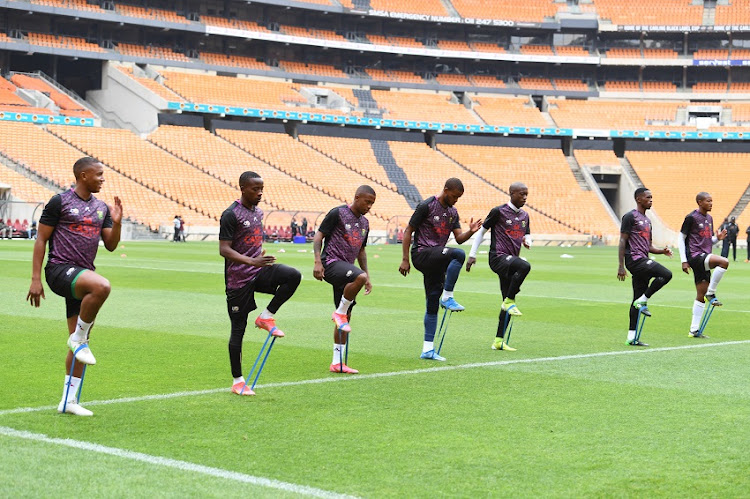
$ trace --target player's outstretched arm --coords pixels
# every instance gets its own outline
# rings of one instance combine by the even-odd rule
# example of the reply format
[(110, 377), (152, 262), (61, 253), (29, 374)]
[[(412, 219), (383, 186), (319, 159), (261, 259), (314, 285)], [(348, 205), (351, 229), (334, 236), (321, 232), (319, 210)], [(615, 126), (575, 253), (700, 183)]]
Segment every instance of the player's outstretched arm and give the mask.
[(399, 267), (399, 272), (404, 276), (408, 275), (410, 271), (409, 248), (411, 246), (412, 234), (414, 232), (414, 228), (410, 225), (407, 225), (406, 230), (405, 228), (402, 244), (402, 259), (401, 263)]
[(121, 234), (121, 225), (123, 214), (123, 209), (121, 201), (119, 197), (115, 196), (114, 201), (114, 205), (109, 207), (109, 215), (112, 221), (112, 228), (102, 228), (102, 239), (107, 250), (111, 252), (115, 250), (120, 242)]
[(32, 260), (32, 278), (30, 288), (26, 298), (32, 306), (39, 307), (41, 303), (41, 299), (45, 299), (44, 289), (41, 279), (42, 264), (45, 256), (47, 242), (52, 235), (54, 227), (39, 223), (37, 229), (37, 238), (34, 244)]
[(314, 257), (314, 267), (313, 274), (314, 278), (318, 280), (322, 280), (324, 276), (324, 269), (321, 258), (322, 240), (323, 242), (324, 235), (321, 231), (317, 231), (314, 237), (313, 243)]
[(482, 225), (483, 220), (479, 218), (476, 222), (471, 217), (468, 230), (462, 233), (460, 233), (458, 229), (454, 229), (453, 234), (457, 243), (458, 244), (462, 244), (466, 241), (480, 229)]

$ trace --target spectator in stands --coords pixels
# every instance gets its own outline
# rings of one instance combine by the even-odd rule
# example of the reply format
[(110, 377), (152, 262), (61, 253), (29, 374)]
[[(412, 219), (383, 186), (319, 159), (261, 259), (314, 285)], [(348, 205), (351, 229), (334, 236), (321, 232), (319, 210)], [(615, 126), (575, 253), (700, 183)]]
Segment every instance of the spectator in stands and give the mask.
[(12, 227), (4, 222), (5, 221), (0, 220), (0, 239), (5, 239), (3, 238), (11, 239), (13, 230)]
[(180, 231), (181, 223), (179, 215), (175, 215), (174, 219), (173, 220), (174, 231), (173, 242), (178, 242), (180, 237)]
[(736, 261), (736, 250), (737, 236), (739, 232), (739, 228), (735, 221), (735, 217), (733, 217), (727, 222), (725, 222), (719, 230), (727, 230), (727, 237), (724, 239), (722, 247), (721, 256), (728, 259), (730, 244), (733, 250), (733, 261)]
[(499, 316), (496, 336), (491, 346), (492, 350), (501, 350), (516, 351), (505, 342), (505, 331), (512, 315), (522, 315), (515, 303), (515, 297), (531, 269), (530, 264), (519, 256), (521, 245), (530, 250), (531, 242), (529, 215), (522, 208), (526, 203), (529, 188), (521, 182), (515, 182), (509, 188), (510, 198), (509, 202), (490, 211), (476, 237), (472, 246), (466, 266), (467, 273), (476, 261), (476, 255), (485, 233), (491, 230), (491, 245), (489, 253), (489, 266), (499, 277), (501, 293), (503, 299)]
[(100, 309), (110, 294), (110, 282), (95, 271), (94, 262), (101, 238), (108, 251), (113, 252), (119, 245), (123, 210), (120, 198), (115, 195), (112, 207), (95, 198), (93, 194), (99, 192), (104, 182), (104, 167), (98, 160), (85, 156), (75, 163), (73, 169), (76, 180), (76, 188), (53, 196), (45, 207), (39, 221), (39, 233), (33, 249), (31, 285), (27, 297), (33, 307), (39, 307), (44, 296), (41, 274), (46, 247), (49, 240), (49, 256), (45, 271), (47, 283), (52, 291), (65, 298), (67, 323), (69, 335), (67, 342), (69, 350), (66, 361), (66, 374), (62, 400), (58, 407), (58, 412), (90, 417), (93, 413), (79, 405), (77, 397), (84, 365), (94, 365), (96, 361), (89, 347), (89, 336), (92, 325)]
[(673, 253), (669, 247), (655, 248), (652, 243), (652, 224), (645, 212), (652, 207), (653, 199), (651, 191), (642, 186), (635, 190), (636, 208), (622, 216), (621, 233), (618, 256), (619, 262), (617, 277), (620, 281), (624, 281), (627, 275), (626, 268), (631, 271), (632, 277), (633, 301), (629, 303), (629, 326), (627, 338), (627, 344), (633, 346), (644, 347), (649, 345), (640, 341), (640, 336), (636, 331), (639, 315), (651, 316), (647, 306), (647, 300), (669, 282), (672, 277), (671, 271), (657, 262), (650, 259), (649, 254), (662, 254), (671, 257)]
[[(335, 323), (333, 357), (329, 370), (335, 373), (357, 374), (359, 372), (345, 365), (344, 352), (351, 329), (349, 324), (356, 297), (364, 286), (366, 296), (372, 289), (367, 266), (366, 246), (369, 233), (369, 221), (365, 216), (370, 210), (376, 199), (376, 193), (370, 186), (362, 185), (357, 189), (352, 206), (342, 205), (330, 210), (319, 227), (313, 242), (314, 258), (314, 277), (318, 280), (324, 280), (332, 285), (334, 306), (337, 307), (332, 314), (332, 319)], [(359, 268), (354, 265), (355, 259), (359, 264)], [(321, 250), (324, 239), (325, 247)]]
[(230, 366), (233, 379), (232, 392), (239, 395), (255, 395), (251, 388), (245, 383), (242, 367), (242, 344), (247, 324), (248, 315), (257, 308), (254, 296), (256, 291), (274, 295), (264, 311), (255, 319), (255, 326), (276, 337), (284, 337), (284, 333), (276, 326), (274, 316), (282, 305), (293, 296), (301, 280), (301, 272), (291, 267), (275, 263), (276, 258), (265, 254), (262, 246), (263, 226), (263, 212), (258, 206), (263, 194), (264, 181), (256, 172), (246, 171), (239, 178), (241, 197), (222, 213), (220, 222), (219, 245), (220, 254), (225, 260), (225, 280), (227, 300), (227, 309), (231, 324), (229, 347)]
[(37, 222), (33, 220), (28, 230), (28, 238), (31, 239), (36, 239), (37, 231)]
[(458, 213), (454, 205), (464, 193), (463, 183), (457, 178), (448, 178), (442, 192), (423, 201), (417, 206), (405, 230), (402, 246), (402, 261), (398, 270), (404, 277), (410, 273), (410, 247), (414, 233), (414, 242), (411, 251), (411, 258), (416, 269), (423, 273), (426, 299), (426, 312), (424, 318), (424, 338), (423, 351), (420, 358), (429, 360), (446, 361), (434, 350), (434, 338), (437, 327), (437, 315), (440, 306), (451, 311), (461, 311), (465, 308), (457, 303), (453, 296), (453, 291), (465, 259), (465, 253), (462, 249), (445, 247), (452, 233), (457, 243), (462, 244), (481, 228), (482, 220), (470, 220), (470, 229), (462, 233)]
[[(729, 264), (728, 260), (724, 257), (712, 254), (713, 244), (725, 238), (727, 234), (726, 230), (719, 231), (714, 235), (713, 220), (709, 213), (712, 209), (713, 200), (710, 194), (706, 192), (699, 192), (696, 197), (698, 208), (686, 216), (678, 238), (678, 242), (683, 272), (688, 274), (692, 268), (697, 294), (692, 309), (692, 320), (688, 336), (699, 338), (705, 337), (699, 330), (699, 325), (707, 302), (716, 306), (724, 305), (716, 298), (716, 289), (721, 279), (728, 268)], [(710, 273), (714, 269), (713, 275)]]

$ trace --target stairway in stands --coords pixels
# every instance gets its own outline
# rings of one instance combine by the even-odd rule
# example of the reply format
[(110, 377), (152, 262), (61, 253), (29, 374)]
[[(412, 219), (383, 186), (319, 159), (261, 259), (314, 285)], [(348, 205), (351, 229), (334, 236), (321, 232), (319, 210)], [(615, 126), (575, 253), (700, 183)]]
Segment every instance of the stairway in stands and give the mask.
[(360, 89), (353, 89), (353, 93), (358, 100), (357, 105), (360, 108), (364, 110), (364, 117), (369, 118), (375, 118), (382, 119), (382, 113), (370, 90)]
[(398, 166), (393, 156), (387, 141), (370, 139), (370, 144), (377, 160), (387, 173), (389, 180), (397, 186), (398, 190), (405, 198), (411, 208), (415, 208), (422, 198), (418, 190), (408, 179), (402, 168)]

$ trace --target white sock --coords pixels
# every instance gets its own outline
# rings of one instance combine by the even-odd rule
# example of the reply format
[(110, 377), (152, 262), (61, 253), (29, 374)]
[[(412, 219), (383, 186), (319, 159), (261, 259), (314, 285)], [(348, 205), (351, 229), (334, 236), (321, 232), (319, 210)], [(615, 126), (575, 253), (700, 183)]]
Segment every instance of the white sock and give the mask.
[[(80, 378), (73, 376), (73, 378), (66, 374), (65, 378), (62, 397), (62, 401), (65, 401), (67, 393), (67, 400), (69, 404), (75, 401), (79, 385), (80, 385)], [(68, 389), (68, 384), (71, 386)]]
[(93, 321), (89, 323), (85, 322), (79, 317), (77, 321), (76, 327), (74, 333), (72, 334), (73, 340), (79, 342), (84, 341), (88, 338), (88, 334), (91, 327), (93, 323)]
[(345, 344), (334, 344), (333, 351), (332, 364), (337, 364), (346, 362), (343, 356), (345, 351)]
[(453, 297), (454, 295), (453, 291), (451, 291), (443, 290), (443, 292), (441, 298), (442, 301), (445, 301), (449, 298)]
[(707, 292), (707, 294), (714, 295), (716, 292), (716, 288), (727, 269), (720, 267), (716, 267), (712, 273)]
[(265, 320), (266, 319), (270, 319), (274, 317), (274, 314), (272, 313), (266, 308), (260, 315), (260, 318)]
[(341, 300), (337, 309), (336, 308), (336, 313), (338, 314), (347, 315), (350, 307), (353, 301), (352, 300), (348, 300), (344, 297), (342, 296)]
[(635, 340), (636, 332), (635, 330), (630, 330), (628, 331), (627, 340), (629, 342)]
[(646, 303), (648, 299), (645, 295), (646, 294), (642, 294), (641, 297), (637, 298), (635, 301), (635, 302), (639, 302)]
[(424, 341), (423, 349), (423, 353), (426, 352), (430, 352), (428, 351), (434, 350), (434, 342), (430, 341)]
[(243, 383), (244, 385), (245, 381), (245, 380), (243, 376), (239, 376), (241, 377), (233, 378), (233, 384)]
[(705, 303), (696, 300), (693, 304), (692, 315), (692, 319), (690, 329), (691, 332), (696, 332), (699, 328), (700, 323), (705, 307)]

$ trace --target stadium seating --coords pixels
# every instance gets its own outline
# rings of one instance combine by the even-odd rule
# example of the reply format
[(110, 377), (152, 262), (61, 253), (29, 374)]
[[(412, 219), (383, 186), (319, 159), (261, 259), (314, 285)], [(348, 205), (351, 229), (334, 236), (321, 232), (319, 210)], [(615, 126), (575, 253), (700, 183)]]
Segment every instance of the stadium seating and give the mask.
[(469, 44), (473, 50), (479, 52), (495, 53), (499, 53), (506, 52), (504, 48), (499, 46), (495, 43), (481, 42), (475, 41), (471, 41)]
[(642, 84), (644, 92), (662, 92), (673, 93), (677, 91), (677, 86), (675, 83), (669, 82), (643, 81)]
[(521, 125), (539, 127), (548, 126), (543, 118), (541, 112), (534, 106), (530, 102), (528, 97), (494, 97), (482, 96), (473, 98), (475, 105), (473, 109), (487, 124), (494, 125), (516, 126)]
[(619, 130), (624, 129), (641, 129), (645, 128), (676, 129), (671, 125), (651, 125), (650, 122), (670, 122), (676, 120), (678, 108), (686, 105), (683, 103), (654, 101), (650, 102), (636, 101), (612, 101), (602, 100), (580, 101), (552, 98), (550, 102), (549, 112), (557, 125), (563, 128), (586, 128)]
[(731, 56), (732, 59), (739, 59), (746, 60), (750, 59), (750, 49), (732, 49)]
[(281, 61), (280, 66), (282, 69), (290, 73), (296, 73), (307, 74), (326, 77), (349, 78), (347, 74), (341, 70), (330, 65), (319, 64), (287, 61)]
[(527, 0), (506, 0), (502, 2), (495, 2), (483, 0), (451, 0), (452, 4), (462, 17), (478, 19), (492, 19), (537, 22), (542, 22), (546, 18), (556, 16), (559, 7), (551, 0), (542, 0), (531, 2)]
[(523, 77), (519, 79), (518, 84), (521, 88), (527, 89), (542, 90), (555, 90), (551, 80), (546, 78), (527, 77)]
[(604, 54), (609, 58), (642, 58), (643, 54), (640, 48), (621, 48), (615, 47), (607, 50)]
[[(0, 165), (0, 178), (3, 184), (7, 184), (11, 186), (11, 195), (17, 200), (38, 203), (46, 203), (56, 192), (49, 189), (43, 186), (39, 183), (1, 164)], [(0, 126), (0, 131), (4, 129)]]
[(696, 82), (692, 87), (693, 92), (722, 93), (728, 92), (728, 86), (727, 82), (712, 82), (703, 81), (699, 82)]
[(457, 86), (468, 87), (472, 86), (472, 82), (468, 78), (466, 75), (460, 74), (437, 74), (435, 79), (439, 84), (447, 86)]
[(31, 3), (49, 6), (51, 7), (72, 9), (73, 10), (102, 13), (106, 12), (99, 5), (90, 3), (86, 0), (31, 0)]
[(697, 50), (693, 55), (694, 59), (704, 59), (702, 60), (711, 59), (718, 59), (725, 60), (730, 58), (729, 54), (729, 50), (707, 49), (703, 49), (701, 50)]
[(554, 87), (559, 90), (566, 91), (573, 91), (586, 92), (590, 91), (589, 85), (585, 82), (579, 79), (572, 79), (554, 78)]
[[(203, 215), (190, 214), (190, 222), (194, 225), (217, 225), (222, 212), (239, 195), (236, 189), (206, 174), (127, 130), (86, 127), (50, 126), (50, 131), (82, 151), (99, 159), (113, 169), (158, 193)], [(186, 208), (181, 211), (155, 212), (163, 216), (184, 212)]]
[(17, 88), (11, 83), (3, 78), (0, 77), (0, 105), (7, 106), (27, 106), (30, 104), (16, 94)]
[(590, 57), (591, 56), (590, 52), (586, 48), (579, 46), (555, 46), (554, 49), (555, 53), (560, 56)]
[(496, 76), (488, 75), (471, 75), (467, 77), (475, 86), (479, 87), (502, 88), (506, 88), (506, 85), (504, 81)]
[(715, 14), (715, 24), (720, 25), (746, 25), (750, 24), (750, 0), (732, 0), (726, 4), (720, 4), (717, 2)]
[[(747, 187), (750, 176), (750, 154), (734, 153), (651, 152), (641, 151), (628, 151), (626, 155), (642, 182), (650, 188), (654, 194), (654, 210), (671, 229), (679, 231), (685, 216), (696, 208), (695, 195), (701, 190), (709, 192), (713, 199), (713, 216), (716, 230), (737, 203)], [(686, 181), (675, 182), (678, 178)]]
[[(560, 149), (541, 149), (439, 144), (438, 149), (474, 173), (484, 178), (495, 186), (507, 191), (509, 184), (515, 181), (523, 181), (529, 188), (528, 205), (584, 233), (603, 236), (617, 234), (618, 229), (599, 199), (593, 191), (585, 191), (578, 184)], [(537, 232), (532, 217), (531, 226), (533, 231)]]
[(182, 54), (165, 47), (150, 45), (146, 46), (138, 44), (126, 43), (117, 43), (117, 49), (121, 54), (128, 55), (140, 58), (153, 59), (162, 59), (170, 61), (191, 62), (191, 59)]
[(446, 94), (405, 92), (374, 90), (371, 93), (381, 108), (385, 110), (384, 118), (388, 119), (444, 122), (453, 123), (461, 123), (482, 124), (475, 116), (462, 105), (449, 103), (450, 97)]
[[(240, 147), (247, 152), (321, 191), (335, 197), (344, 202), (351, 203), (356, 189), (359, 185), (373, 183), (368, 178), (327, 157), (308, 146), (284, 134), (218, 129), (217, 134)], [(409, 216), (412, 211), (404, 197), (390, 190), (376, 186), (376, 190), (378, 198), (377, 203), (372, 209), (373, 216), (385, 221), (396, 215)]]
[(80, 37), (60, 36), (32, 32), (28, 32), (26, 40), (29, 44), (49, 47), (102, 53), (107, 51), (95, 43), (88, 43), (85, 39)]
[(123, 72), (135, 81), (152, 92), (170, 102), (185, 102), (185, 100), (179, 95), (163, 85), (150, 78), (144, 77), (136, 77), (133, 73), (132, 68), (125, 66), (116, 66), (118, 70)]
[(274, 210), (325, 212), (341, 201), (303, 183), (298, 179), (268, 164), (263, 162), (222, 138), (201, 128), (170, 126), (161, 126), (149, 136), (148, 140), (208, 174), (239, 189), (238, 179), (242, 173), (249, 170), (260, 174), (264, 181), (264, 194), (260, 207), (267, 213)]
[(582, 168), (595, 169), (599, 167), (619, 169), (621, 168), (619, 160), (612, 150), (580, 150), (576, 149), (574, 152), (574, 157)]
[(269, 32), (269, 30), (264, 26), (256, 22), (243, 20), (225, 18), (221, 17), (204, 15), (205, 16), (201, 16), (201, 22), (209, 26), (213, 26), (227, 28), (260, 32)]
[(548, 45), (520, 45), (520, 53), (528, 55), (537, 55), (552, 56), (556, 54), (554, 54), (552, 46)]
[(597, 13), (602, 20), (609, 20), (616, 25), (702, 25), (703, 19), (703, 4), (697, 5), (691, 0), (661, 0), (657, 2), (624, 2), (620, 0), (594, 0), (594, 5)]
[(124, 16), (168, 22), (183, 24), (189, 24), (190, 22), (183, 16), (178, 15), (175, 11), (159, 9), (147, 8), (117, 3), (115, 5), (115, 11), (119, 14)]
[(253, 69), (265, 71), (270, 71), (276, 69), (263, 62), (251, 57), (213, 53), (207, 52), (202, 52), (200, 55), (200, 59), (207, 64), (226, 66), (232, 66), (240, 68)]
[(370, 5), (372, 9), (384, 11), (423, 14), (429, 15), (446, 16), (450, 15), (442, 4), (440, 0), (411, 0), (407, 3), (400, 0), (370, 0)]
[[(74, 179), (72, 167), (75, 162), (86, 154), (64, 142), (35, 124), (3, 122), (0, 125), (0, 150), (13, 160), (22, 164), (44, 178), (63, 188), (70, 186)], [(155, 229), (162, 225), (168, 224), (175, 213), (182, 213), (195, 225), (216, 225), (217, 221), (211, 220), (164, 197), (112, 169), (105, 164), (105, 185), (97, 197), (112, 205), (116, 195), (122, 198), (125, 208), (125, 216)], [(60, 126), (59, 129), (74, 132), (83, 128)], [(143, 164), (150, 164), (147, 158)]]
[(60, 109), (60, 114), (72, 116), (87, 117), (94, 117), (94, 115), (80, 103), (76, 101), (40, 77), (18, 73), (11, 76), (11, 80), (17, 87), (41, 92), (49, 96)]
[(438, 40), (437, 47), (442, 50), (468, 51), (472, 51), (472, 49), (466, 41), (460, 40)]
[(651, 59), (655, 58), (662, 59), (666, 59), (677, 58), (678, 54), (675, 50), (671, 49), (664, 49), (648, 48), (643, 49), (644, 58)]
[(750, 82), (731, 82), (730, 92), (739, 93), (750, 93)]
[(640, 86), (639, 82), (635, 81), (606, 81), (603, 86), (602, 90), (606, 91), (619, 92), (640, 92)]

